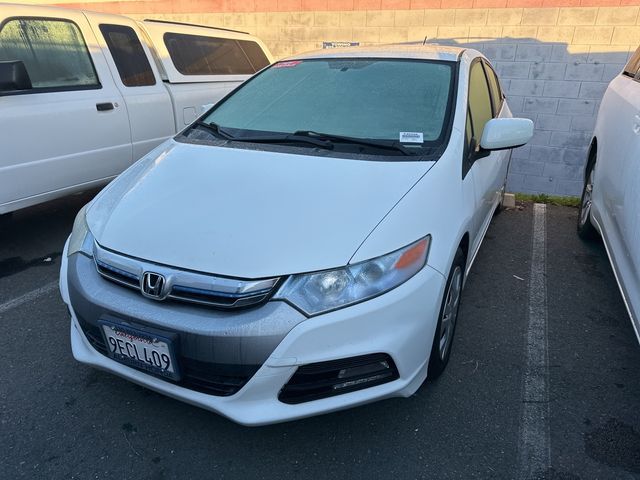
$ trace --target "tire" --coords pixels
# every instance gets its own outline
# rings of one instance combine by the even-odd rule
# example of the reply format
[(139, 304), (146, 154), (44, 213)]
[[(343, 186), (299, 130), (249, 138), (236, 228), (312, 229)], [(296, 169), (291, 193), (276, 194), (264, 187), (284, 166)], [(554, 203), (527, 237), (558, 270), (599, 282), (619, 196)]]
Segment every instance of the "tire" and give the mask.
[(463, 251), (458, 247), (446, 284), (440, 310), (429, 361), (428, 372), (428, 377), (431, 381), (437, 379), (444, 371), (448, 363), (451, 351), (460, 305), (466, 260)]
[(592, 240), (597, 238), (598, 234), (591, 220), (591, 212), (595, 161), (590, 159), (587, 167), (579, 211), (577, 225), (577, 232), (579, 237), (584, 240)]

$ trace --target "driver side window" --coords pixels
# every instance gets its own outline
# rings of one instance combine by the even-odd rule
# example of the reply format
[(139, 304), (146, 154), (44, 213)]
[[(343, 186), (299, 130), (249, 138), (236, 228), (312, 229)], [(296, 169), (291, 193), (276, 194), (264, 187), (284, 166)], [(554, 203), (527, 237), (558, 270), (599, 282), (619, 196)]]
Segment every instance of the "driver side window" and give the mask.
[(472, 165), (479, 143), (481, 139), (484, 126), (493, 116), (492, 107), (492, 102), (484, 69), (480, 61), (477, 61), (472, 64), (470, 71), (468, 101), (468, 111), (466, 127), (465, 143), (465, 156), (463, 168), (463, 178)]

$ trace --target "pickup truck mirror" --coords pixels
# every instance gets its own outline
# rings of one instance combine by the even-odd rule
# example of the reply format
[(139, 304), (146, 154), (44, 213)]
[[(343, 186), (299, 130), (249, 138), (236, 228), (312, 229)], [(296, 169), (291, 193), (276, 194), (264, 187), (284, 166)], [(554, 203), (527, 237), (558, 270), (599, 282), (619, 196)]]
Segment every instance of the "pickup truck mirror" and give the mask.
[(14, 91), (27, 90), (32, 88), (32, 84), (29, 75), (23, 62), (18, 60), (14, 61), (0, 61), (0, 93)]

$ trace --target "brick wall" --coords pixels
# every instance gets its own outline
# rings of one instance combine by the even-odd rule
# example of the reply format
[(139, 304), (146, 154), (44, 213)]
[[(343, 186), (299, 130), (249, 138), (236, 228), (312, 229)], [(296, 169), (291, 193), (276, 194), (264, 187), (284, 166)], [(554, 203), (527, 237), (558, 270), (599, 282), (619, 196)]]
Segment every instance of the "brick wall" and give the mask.
[(169, 2), (161, 0), (154, 2), (135, 1), (76, 3), (68, 5), (128, 14), (137, 18), (155, 17), (241, 29), (257, 35), (264, 40), (277, 58), (320, 47), (323, 41), (355, 41), (366, 44), (427, 41), (477, 48), (490, 58), (496, 67), (514, 114), (532, 119), (535, 123), (535, 135), (530, 144), (514, 152), (508, 187), (517, 192), (579, 195), (586, 149), (592, 132), (600, 100), (608, 82), (619, 73), (629, 56), (640, 43), (639, 2), (632, 0), (298, 0), (287, 1), (277, 0), (230, 1), (186, 0)]

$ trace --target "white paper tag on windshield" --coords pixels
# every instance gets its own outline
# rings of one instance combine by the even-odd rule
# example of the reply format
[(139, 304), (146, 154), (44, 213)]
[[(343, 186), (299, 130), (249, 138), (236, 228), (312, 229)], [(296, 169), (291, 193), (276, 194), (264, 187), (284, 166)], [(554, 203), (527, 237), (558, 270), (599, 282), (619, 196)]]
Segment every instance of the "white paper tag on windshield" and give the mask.
[(399, 141), (402, 143), (423, 143), (423, 133), (419, 132), (400, 132), (399, 137)]

